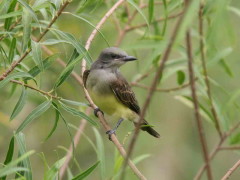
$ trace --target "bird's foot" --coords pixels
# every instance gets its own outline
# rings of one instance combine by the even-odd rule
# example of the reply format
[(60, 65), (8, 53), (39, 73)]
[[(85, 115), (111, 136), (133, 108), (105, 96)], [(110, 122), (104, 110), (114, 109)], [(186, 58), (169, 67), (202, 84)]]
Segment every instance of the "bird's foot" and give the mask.
[(102, 112), (99, 108), (95, 108), (94, 110), (94, 114), (97, 118), (98, 116), (98, 112), (101, 112), (104, 116), (103, 110)]
[(116, 135), (116, 128), (114, 128), (114, 129), (106, 131), (106, 134), (108, 134), (110, 142), (111, 140), (112, 142), (111, 135), (114, 134)]

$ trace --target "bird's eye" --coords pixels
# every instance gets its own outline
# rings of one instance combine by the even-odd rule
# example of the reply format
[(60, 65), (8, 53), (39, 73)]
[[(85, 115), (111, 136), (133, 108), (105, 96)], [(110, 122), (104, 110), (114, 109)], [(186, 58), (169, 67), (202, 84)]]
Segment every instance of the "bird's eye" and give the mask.
[(120, 58), (119, 57), (119, 56), (115, 54), (113, 54), (110, 56), (114, 59)]

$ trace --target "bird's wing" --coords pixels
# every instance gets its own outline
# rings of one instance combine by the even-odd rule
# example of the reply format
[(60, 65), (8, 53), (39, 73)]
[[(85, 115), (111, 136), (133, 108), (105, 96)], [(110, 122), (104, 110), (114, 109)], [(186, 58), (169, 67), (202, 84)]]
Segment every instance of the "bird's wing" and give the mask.
[(83, 80), (84, 86), (86, 89), (86, 83), (88, 76), (90, 72), (90, 70), (85, 70), (83, 74)]
[(118, 81), (114, 81), (110, 83), (110, 87), (114, 93), (117, 99), (126, 106), (130, 109), (138, 114), (140, 114), (140, 108), (137, 101), (135, 97), (135, 95), (128, 83), (122, 76), (119, 76), (118, 79)]

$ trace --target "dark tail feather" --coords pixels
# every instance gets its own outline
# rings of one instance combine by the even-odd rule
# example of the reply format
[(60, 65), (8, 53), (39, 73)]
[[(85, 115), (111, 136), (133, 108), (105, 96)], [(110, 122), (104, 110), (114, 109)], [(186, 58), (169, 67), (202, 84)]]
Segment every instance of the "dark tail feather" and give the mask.
[(141, 130), (146, 131), (151, 135), (157, 138), (161, 137), (160, 136), (160, 134), (151, 127), (145, 119), (144, 121), (141, 126), (142, 126), (141, 129)]

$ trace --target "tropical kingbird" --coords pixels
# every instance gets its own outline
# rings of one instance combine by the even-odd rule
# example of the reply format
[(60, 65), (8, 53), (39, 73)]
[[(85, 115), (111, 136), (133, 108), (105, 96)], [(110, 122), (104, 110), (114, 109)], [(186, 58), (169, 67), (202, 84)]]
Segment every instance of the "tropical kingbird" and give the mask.
[[(100, 109), (98, 109), (109, 115), (119, 119), (116, 127), (112, 130), (106, 132), (109, 136), (115, 132), (117, 128), (123, 120), (127, 119), (131, 121), (136, 125), (139, 119), (140, 112), (140, 108), (136, 99), (134, 93), (126, 80), (119, 71), (119, 67), (129, 61), (138, 60), (132, 56), (128, 56), (127, 53), (120, 49), (115, 47), (111, 47), (103, 50), (98, 58), (92, 65), (90, 69), (85, 71), (83, 75), (84, 86), (88, 91), (91, 97), (94, 102)], [(147, 121), (143, 119), (143, 123), (141, 125), (141, 129), (148, 132), (148, 133), (157, 138), (161, 136), (151, 127), (150, 127)]]

